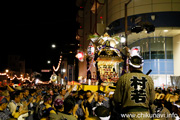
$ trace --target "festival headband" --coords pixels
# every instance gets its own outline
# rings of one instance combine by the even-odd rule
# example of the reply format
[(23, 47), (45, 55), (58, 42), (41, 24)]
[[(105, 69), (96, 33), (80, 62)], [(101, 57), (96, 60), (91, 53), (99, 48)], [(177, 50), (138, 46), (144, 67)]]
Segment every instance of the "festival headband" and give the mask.
[[(110, 119), (110, 115), (106, 117), (98, 117), (102, 120), (109, 120)], [(97, 116), (96, 113), (95, 116)]]
[(98, 93), (98, 95), (103, 95), (104, 96), (106, 94), (102, 93)]
[(106, 117), (98, 117), (102, 120), (109, 120), (110, 119), (110, 115)]

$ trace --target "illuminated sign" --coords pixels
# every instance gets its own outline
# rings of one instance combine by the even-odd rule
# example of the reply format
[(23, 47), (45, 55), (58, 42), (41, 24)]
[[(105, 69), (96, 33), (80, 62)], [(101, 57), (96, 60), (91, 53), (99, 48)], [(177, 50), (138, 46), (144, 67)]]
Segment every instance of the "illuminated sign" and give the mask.
[(48, 69), (42, 69), (41, 72), (50, 72), (52, 70)]

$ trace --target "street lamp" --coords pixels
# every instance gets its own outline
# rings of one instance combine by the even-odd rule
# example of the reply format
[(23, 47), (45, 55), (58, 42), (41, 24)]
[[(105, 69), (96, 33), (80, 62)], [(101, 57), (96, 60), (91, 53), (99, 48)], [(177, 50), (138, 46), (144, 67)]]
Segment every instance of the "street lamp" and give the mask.
[(62, 69), (62, 72), (65, 73), (66, 71), (66, 69)]
[(49, 60), (46, 62), (49, 64), (52, 62)]
[(51, 45), (52, 48), (56, 48), (56, 45), (54, 44)]
[(4, 71), (7, 73), (10, 71), (7, 69)]

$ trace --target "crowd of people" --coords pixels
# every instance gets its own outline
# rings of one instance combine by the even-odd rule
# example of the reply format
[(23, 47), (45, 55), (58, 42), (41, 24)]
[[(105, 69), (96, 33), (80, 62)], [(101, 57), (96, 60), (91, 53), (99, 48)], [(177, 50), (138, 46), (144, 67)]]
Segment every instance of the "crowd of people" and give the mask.
[[(114, 92), (110, 91), (104, 92), (99, 90), (97, 91), (92, 91), (88, 90), (86, 91), (82, 90), (76, 91), (72, 91), (73, 86), (67, 90), (64, 86), (52, 86), (48, 85), (46, 86), (36, 86), (36, 89), (27, 87), (22, 87), (18, 86), (13, 90), (9, 90), (8, 86), (1, 88), (0, 99), (0, 120), (14, 120), (12, 119), (27, 120), (82, 120), (86, 119), (87, 120), (117, 120), (116, 116), (117, 114), (115, 108), (115, 104), (113, 100), (114, 96), (113, 97)], [(155, 88), (155, 99), (153, 103), (152, 112), (158, 114), (156, 113), (165, 114), (176, 114), (180, 116), (180, 108), (177, 106), (180, 106), (180, 90), (176, 89), (173, 91), (169, 90), (171, 89), (163, 90), (160, 88)], [(167, 119), (173, 119), (172, 117)]]
[(69, 89), (67, 86), (63, 86), (44, 85), (29, 87), (18, 86), (13, 89), (9, 86), (1, 87), (0, 98), (0, 120), (9, 120), (13, 119), (24, 120), (119, 120), (124, 119), (147, 120), (153, 119), (164, 120), (180, 120), (180, 89), (175, 88), (173, 90), (169, 88), (165, 89), (158, 88), (154, 89), (154, 83), (151, 77), (142, 73), (142, 60), (139, 56), (135, 56), (130, 59), (129, 67), (130, 73), (125, 74), (121, 76), (116, 85), (115, 90), (101, 91), (99, 85), (97, 91), (87, 90), (85, 91), (79, 87), (75, 90), (73, 84)]

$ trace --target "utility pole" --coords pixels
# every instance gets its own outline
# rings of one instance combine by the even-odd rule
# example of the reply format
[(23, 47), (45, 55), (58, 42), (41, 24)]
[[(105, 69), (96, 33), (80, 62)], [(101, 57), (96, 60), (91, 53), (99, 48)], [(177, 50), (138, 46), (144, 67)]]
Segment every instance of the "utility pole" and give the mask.
[[(127, 8), (128, 4), (133, 0), (129, 0), (126, 4), (125, 2), (125, 39), (126, 39), (125, 43), (125, 47), (129, 46), (127, 45), (128, 41), (128, 25), (127, 12)], [(125, 57), (126, 55), (124, 63), (124, 69), (126, 72), (127, 73), (129, 68), (127, 67), (129, 67), (128, 64), (128, 52), (126, 49)]]
[(125, 2), (125, 39), (126, 37), (125, 45), (127, 48), (127, 44), (128, 38), (127, 40), (128, 36), (128, 25), (127, 12), (127, 8), (128, 4), (133, 0), (129, 0), (126, 4)]
[(98, 16), (97, 11), (97, 0), (95, 0), (95, 32), (97, 35), (97, 14)]

